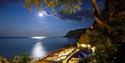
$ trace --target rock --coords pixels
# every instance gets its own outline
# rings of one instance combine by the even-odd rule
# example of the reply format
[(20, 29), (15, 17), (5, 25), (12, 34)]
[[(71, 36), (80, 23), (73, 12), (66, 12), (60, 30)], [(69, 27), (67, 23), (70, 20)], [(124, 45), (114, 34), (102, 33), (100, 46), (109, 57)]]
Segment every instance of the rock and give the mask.
[(85, 33), (85, 29), (76, 29), (78, 30), (73, 30), (68, 32), (64, 37), (71, 38), (78, 38), (82, 35), (81, 34)]

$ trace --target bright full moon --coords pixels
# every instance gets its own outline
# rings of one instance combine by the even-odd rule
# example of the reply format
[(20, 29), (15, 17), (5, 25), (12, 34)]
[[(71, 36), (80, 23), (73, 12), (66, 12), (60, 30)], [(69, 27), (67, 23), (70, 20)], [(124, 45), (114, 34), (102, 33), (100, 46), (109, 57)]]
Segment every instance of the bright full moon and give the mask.
[(38, 14), (39, 17), (48, 16), (48, 14), (44, 11), (40, 12)]
[(39, 17), (43, 17), (45, 15), (41, 12), (39, 12), (38, 15)]

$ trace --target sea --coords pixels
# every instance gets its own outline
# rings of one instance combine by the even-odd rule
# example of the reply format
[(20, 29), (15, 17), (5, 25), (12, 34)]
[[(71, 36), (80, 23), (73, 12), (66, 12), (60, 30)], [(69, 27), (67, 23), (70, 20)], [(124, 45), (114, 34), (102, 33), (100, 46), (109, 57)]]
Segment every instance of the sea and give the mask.
[(16, 55), (21, 55), (19, 54), (25, 53), (34, 58), (38, 58), (46, 56), (46, 55), (52, 51), (56, 50), (60, 48), (63, 48), (71, 44), (74, 44), (76, 40), (75, 38), (71, 38), (57, 37), (0, 37), (0, 56), (3, 56), (7, 58), (12, 58)]

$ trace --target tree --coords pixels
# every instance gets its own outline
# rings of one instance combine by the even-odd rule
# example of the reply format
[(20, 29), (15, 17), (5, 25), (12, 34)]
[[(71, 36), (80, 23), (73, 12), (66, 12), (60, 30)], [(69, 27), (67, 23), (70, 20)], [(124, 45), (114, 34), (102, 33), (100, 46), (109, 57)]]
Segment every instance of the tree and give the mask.
[(14, 56), (14, 57), (11, 62), (12, 63), (32, 63), (31, 59), (26, 53), (22, 53), (24, 54)]
[[(68, 63), (71, 59), (75, 58), (73, 56), (82, 50), (87, 51), (90, 53), (88, 57), (87, 58), (83, 58), (79, 57), (78, 60), (87, 63), (115, 63), (117, 58), (118, 48), (119, 48), (119, 44), (116, 43), (123, 42), (121, 43), (125, 42), (125, 33), (124, 35), (125, 29), (124, 31), (125, 25), (123, 24), (125, 24), (124, 20), (125, 16), (124, 8), (121, 8), (121, 3), (125, 2), (124, 0), (117, 1), (115, 0), (105, 0), (105, 8), (101, 13), (99, 10), (97, 6), (96, 0), (91, 0), (93, 9), (93, 13), (95, 18), (95, 23), (90, 27), (86, 29), (85, 28), (85, 33), (81, 34), (81, 36), (78, 40), (76, 44), (68, 47), (68, 48), (61, 49), (58, 51), (57, 51), (43, 59), (46, 60), (50, 60), (52, 61), (53, 57), (59, 58), (63, 58), (58, 62), (64, 63)], [(53, 8), (60, 7), (62, 12), (65, 14), (72, 14), (77, 12), (81, 9), (80, 5), (81, 5), (83, 1), (81, 0), (41, 0), (26, 0), (25, 2), (25, 6), (29, 9), (31, 10), (32, 7), (40, 8), (42, 5), (47, 7), (49, 8)], [(61, 54), (58, 52), (66, 52), (67, 54), (68, 55)], [(61, 55), (63, 57), (58, 57)], [(73, 60), (76, 61), (76, 59)], [(125, 5), (123, 5), (124, 6), (125, 8)], [(38, 61), (41, 62), (43, 61)], [(122, 14), (121, 12), (122, 10)], [(52, 58), (50, 58), (51, 56)]]

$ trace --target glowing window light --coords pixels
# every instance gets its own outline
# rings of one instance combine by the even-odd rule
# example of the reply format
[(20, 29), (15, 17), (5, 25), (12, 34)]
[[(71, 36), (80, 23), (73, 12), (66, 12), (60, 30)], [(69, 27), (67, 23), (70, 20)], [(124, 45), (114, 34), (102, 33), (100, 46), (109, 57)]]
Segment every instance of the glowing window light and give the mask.
[(95, 53), (96, 47), (92, 47), (91, 49), (94, 54), (94, 51)]

